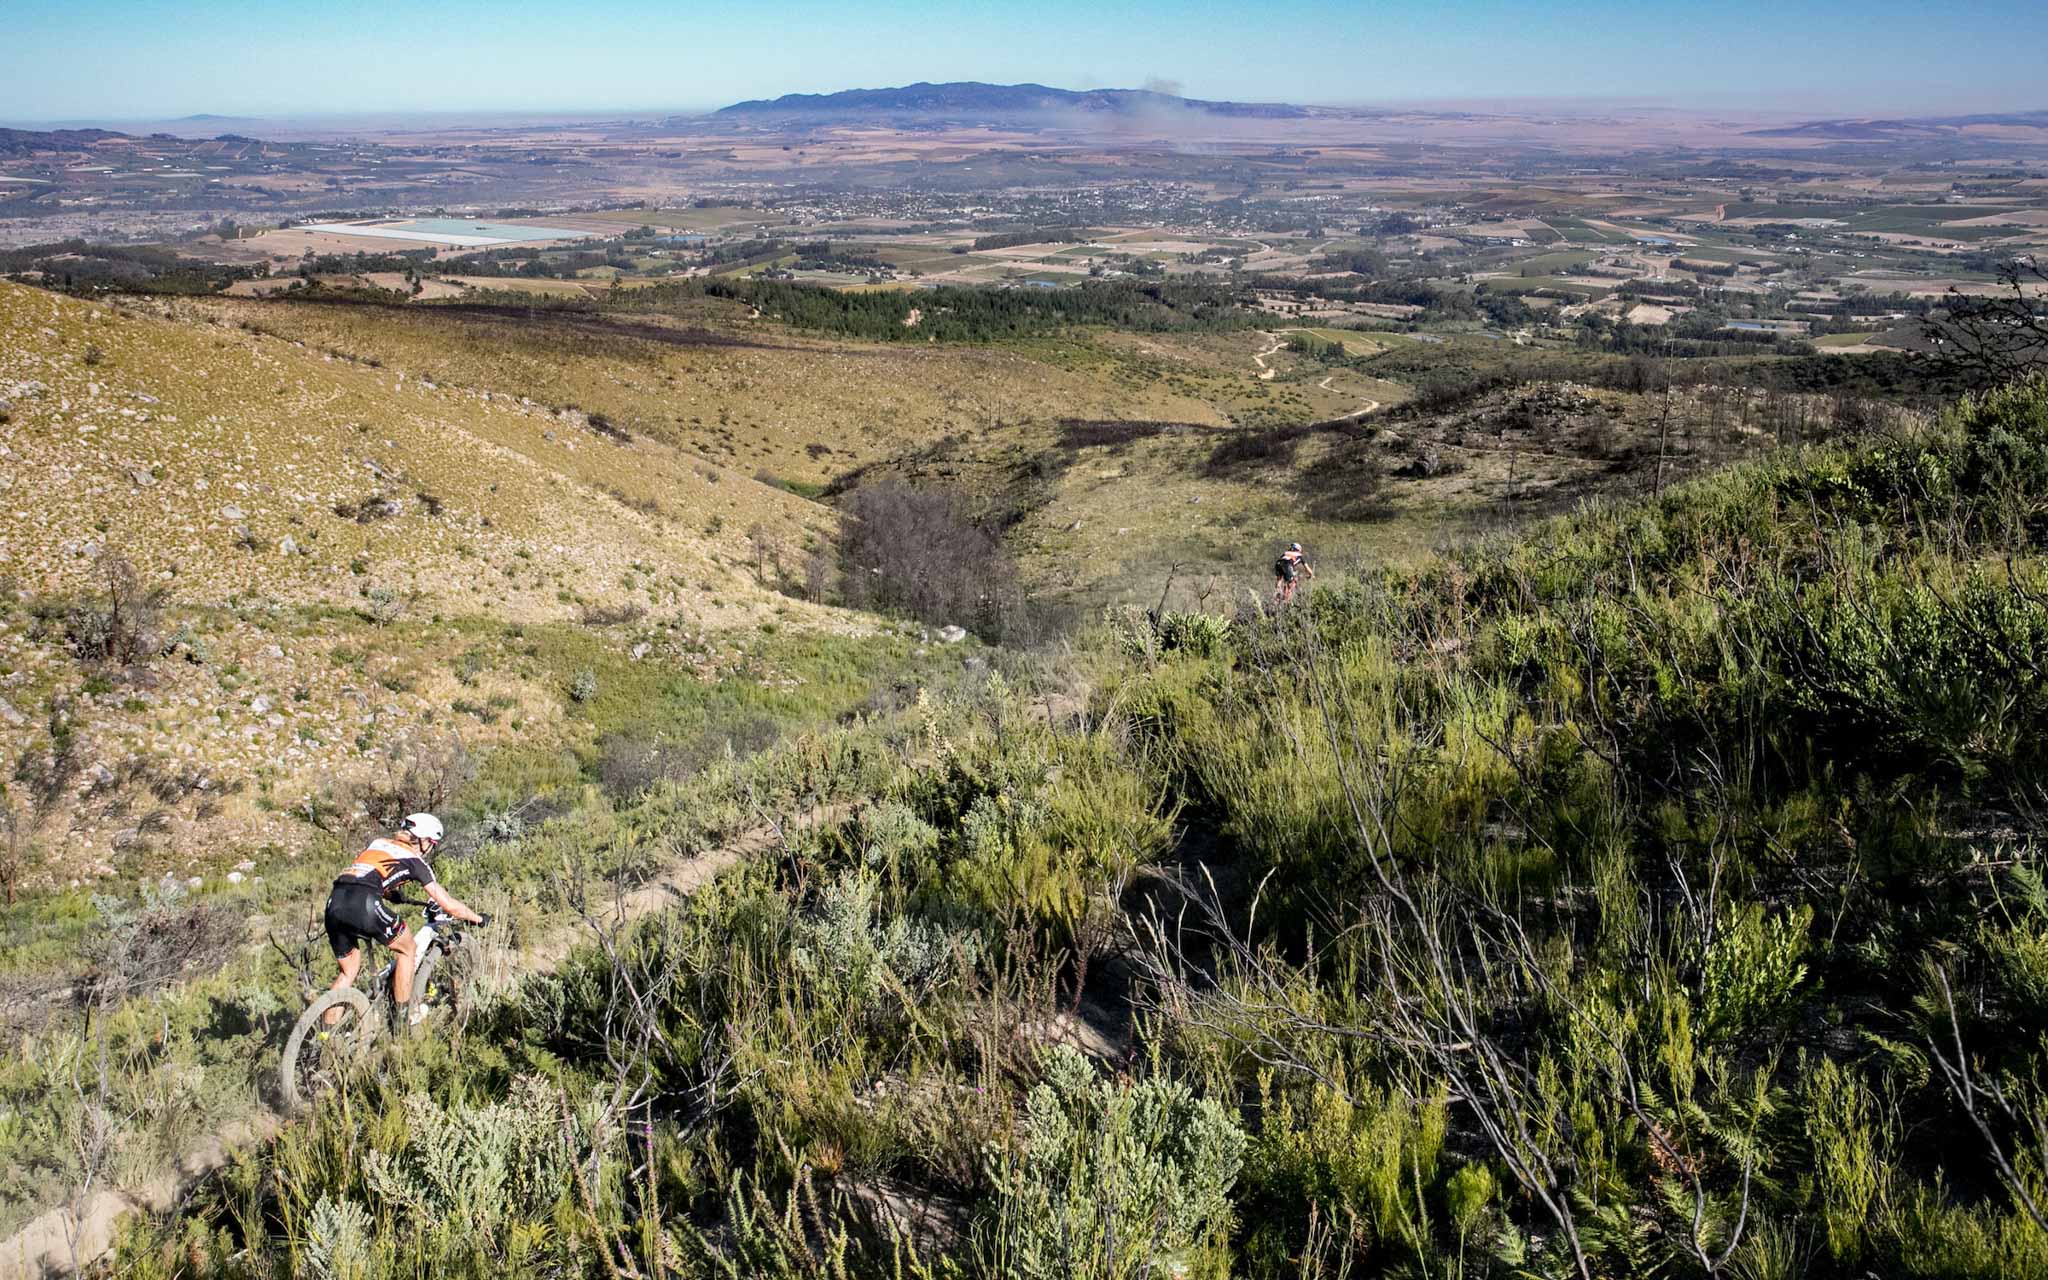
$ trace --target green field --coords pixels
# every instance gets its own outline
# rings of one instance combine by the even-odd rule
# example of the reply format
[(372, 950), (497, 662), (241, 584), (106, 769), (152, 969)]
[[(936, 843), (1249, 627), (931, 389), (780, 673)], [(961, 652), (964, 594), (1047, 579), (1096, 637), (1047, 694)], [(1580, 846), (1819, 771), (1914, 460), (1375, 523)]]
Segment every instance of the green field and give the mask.
[(1517, 264), (1525, 277), (1547, 275), (1595, 261), (1597, 255), (1591, 251), (1577, 250), (1565, 250), (1542, 254), (1522, 261)]
[(1543, 220), (1549, 226), (1557, 231), (1568, 241), (1574, 243), (1626, 243), (1629, 237), (1618, 233), (1594, 227), (1577, 217), (1548, 217)]
[(1493, 292), (1507, 294), (1531, 293), (1546, 289), (1574, 293), (1591, 298), (1602, 298), (1612, 292), (1611, 288), (1591, 283), (1579, 278), (1547, 275), (1512, 277), (1486, 280)]

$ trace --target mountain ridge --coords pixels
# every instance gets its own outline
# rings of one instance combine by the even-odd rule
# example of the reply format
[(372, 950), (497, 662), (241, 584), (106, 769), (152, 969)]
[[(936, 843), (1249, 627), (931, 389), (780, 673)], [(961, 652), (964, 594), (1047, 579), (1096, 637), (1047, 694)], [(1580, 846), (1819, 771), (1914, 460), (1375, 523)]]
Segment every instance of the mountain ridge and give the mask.
[(1283, 119), (1306, 118), (1316, 113), (1311, 108), (1287, 103), (1245, 103), (1191, 99), (1153, 90), (1101, 88), (1081, 91), (1060, 89), (1034, 83), (1002, 85), (973, 81), (937, 83), (921, 82), (899, 87), (845, 90), (823, 94), (785, 94), (776, 98), (741, 101), (719, 109), (714, 115), (724, 117), (759, 115), (979, 112), (1017, 114), (1077, 111), (1096, 113), (1137, 114), (1149, 111), (1188, 111), (1219, 116)]

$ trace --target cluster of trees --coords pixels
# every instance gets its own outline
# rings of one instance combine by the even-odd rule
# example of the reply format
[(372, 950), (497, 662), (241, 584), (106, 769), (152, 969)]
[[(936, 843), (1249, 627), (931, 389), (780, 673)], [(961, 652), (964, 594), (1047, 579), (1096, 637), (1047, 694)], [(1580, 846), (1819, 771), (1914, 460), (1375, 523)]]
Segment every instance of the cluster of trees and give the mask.
[(1776, 354), (1813, 354), (1816, 349), (1799, 337), (1768, 330), (1724, 329), (1718, 317), (1689, 315), (1662, 326), (1639, 325), (1589, 312), (1578, 317), (1577, 340), (1581, 346), (1600, 349), (1620, 355), (1650, 355), (1677, 358), (1695, 358)]
[(794, 248), (798, 256), (797, 268), (811, 270), (834, 270), (860, 272), (879, 272), (892, 270), (891, 265), (870, 250), (852, 244), (819, 241), (800, 243)]
[(1327, 251), (1310, 263), (1314, 270), (1324, 272), (1347, 272), (1370, 277), (1382, 277), (1388, 272), (1389, 265), (1384, 254), (1375, 250), (1359, 248)]
[(499, 248), (461, 256), (445, 264), (448, 271), (455, 274), (508, 278), (573, 279), (586, 269), (607, 266), (628, 270), (634, 266), (634, 258), (624, 246), (613, 245), (602, 248), (539, 251), (529, 247)]
[(1153, 332), (1177, 330), (1230, 330), (1249, 326), (1253, 319), (1239, 307), (1240, 293), (1223, 286), (1134, 281), (1093, 281), (1068, 289), (1001, 289), (949, 287), (906, 293), (897, 291), (853, 293), (788, 281), (710, 278), (639, 290), (613, 304), (638, 308), (667, 305), (694, 295), (727, 298), (759, 309), (765, 315), (796, 327), (874, 340), (899, 341), (986, 341), (1042, 334), (1067, 325), (1097, 324)]
[(0, 251), (0, 276), (31, 277), (46, 287), (65, 292), (92, 295), (113, 292), (200, 294), (213, 293), (235, 281), (262, 276), (262, 267), (218, 264), (184, 257), (170, 249), (157, 246), (124, 246), (97, 244), (76, 238), (52, 243)]
[(1054, 228), (1035, 228), (985, 235), (975, 239), (970, 247), (975, 250), (992, 250), (1039, 243), (1058, 244), (1084, 243), (1093, 237), (1087, 228), (1058, 227)]
[(345, 274), (361, 274), (373, 272), (412, 272), (433, 263), (436, 251), (429, 249), (377, 253), (325, 254), (303, 257), (293, 269), (294, 273), (304, 276)]

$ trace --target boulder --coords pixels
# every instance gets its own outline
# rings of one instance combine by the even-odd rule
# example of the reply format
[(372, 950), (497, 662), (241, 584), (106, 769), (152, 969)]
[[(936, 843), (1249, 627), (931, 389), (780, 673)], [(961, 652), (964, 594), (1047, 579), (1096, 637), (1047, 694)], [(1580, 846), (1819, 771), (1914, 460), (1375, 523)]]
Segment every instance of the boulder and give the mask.
[(964, 628), (949, 624), (939, 629), (937, 633), (939, 639), (948, 644), (959, 643), (967, 639), (968, 633)]

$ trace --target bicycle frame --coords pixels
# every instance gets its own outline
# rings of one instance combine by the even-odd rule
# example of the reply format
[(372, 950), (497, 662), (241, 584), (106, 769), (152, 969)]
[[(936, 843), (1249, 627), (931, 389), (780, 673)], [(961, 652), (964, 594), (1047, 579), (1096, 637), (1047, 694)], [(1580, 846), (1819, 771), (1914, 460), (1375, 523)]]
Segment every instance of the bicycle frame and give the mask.
[[(424, 908), (424, 918), (420, 928), (413, 934), (415, 945), (415, 975), (430, 953), (437, 948), (445, 952), (452, 949), (454, 934), (441, 932), (440, 926), (453, 921), (454, 917), (441, 910), (434, 903), (402, 898), (390, 900), (394, 906), (418, 906)], [(395, 975), (396, 959), (394, 955), (378, 974), (374, 982), (373, 997), (388, 999), (392, 993), (392, 981)]]

